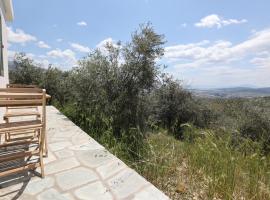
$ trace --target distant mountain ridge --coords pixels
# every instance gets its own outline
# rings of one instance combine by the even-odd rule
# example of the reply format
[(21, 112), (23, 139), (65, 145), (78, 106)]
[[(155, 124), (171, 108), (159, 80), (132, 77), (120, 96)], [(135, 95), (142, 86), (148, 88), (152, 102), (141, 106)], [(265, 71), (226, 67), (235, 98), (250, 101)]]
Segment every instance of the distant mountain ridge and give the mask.
[(259, 88), (243, 87), (234, 87), (232, 88), (227, 88), (207, 89), (193, 89), (189, 90), (192, 91), (195, 95), (200, 97), (217, 98), (228, 98), (239, 97), (244, 98), (263, 97), (270, 96), (270, 87)]

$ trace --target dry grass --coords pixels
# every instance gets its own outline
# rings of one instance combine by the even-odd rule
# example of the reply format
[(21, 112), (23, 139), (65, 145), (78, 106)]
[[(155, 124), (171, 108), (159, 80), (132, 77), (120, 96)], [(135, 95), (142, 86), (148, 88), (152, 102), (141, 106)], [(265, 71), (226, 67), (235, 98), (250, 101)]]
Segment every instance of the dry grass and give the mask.
[[(198, 138), (193, 142), (182, 142), (173, 138), (165, 133), (152, 134), (148, 137), (147, 141), (149, 148), (146, 155), (139, 161), (135, 163), (131, 163), (132, 167), (134, 168), (155, 185), (164, 192), (172, 199), (247, 199), (266, 200), (270, 199), (270, 158), (262, 156), (251, 147), (252, 151), (245, 155), (238, 150), (232, 148), (229, 144), (230, 139), (224, 137), (218, 138), (209, 132), (202, 138)], [(247, 144), (245, 148), (249, 148)]]

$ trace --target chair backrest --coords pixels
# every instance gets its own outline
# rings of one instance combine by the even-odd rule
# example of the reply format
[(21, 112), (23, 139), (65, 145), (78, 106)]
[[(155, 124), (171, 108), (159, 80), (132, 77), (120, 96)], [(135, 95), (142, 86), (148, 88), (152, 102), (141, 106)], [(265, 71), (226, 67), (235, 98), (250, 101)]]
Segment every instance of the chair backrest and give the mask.
[(19, 90), (21, 89), (9, 88), (5, 88), (7, 89), (0, 89), (0, 107), (4, 107), (21, 106), (31, 106), (29, 105), (38, 106), (42, 106), (44, 102), (44, 98), (46, 104), (46, 91), (45, 89), (33, 90), (31, 89), (26, 92), (24, 87), (23, 91)]
[(42, 93), (43, 89), (37, 88), (0, 88), (0, 92), (4, 92), (15, 93)]
[[(46, 91), (45, 89), (33, 88), (1, 88), (0, 91), (0, 107), (11, 107), (38, 106), (42, 106), (42, 121), (46, 121)], [(25, 89), (27, 89), (27, 92), (25, 92)], [(22, 93), (21, 89), (22, 90), (24, 91)]]

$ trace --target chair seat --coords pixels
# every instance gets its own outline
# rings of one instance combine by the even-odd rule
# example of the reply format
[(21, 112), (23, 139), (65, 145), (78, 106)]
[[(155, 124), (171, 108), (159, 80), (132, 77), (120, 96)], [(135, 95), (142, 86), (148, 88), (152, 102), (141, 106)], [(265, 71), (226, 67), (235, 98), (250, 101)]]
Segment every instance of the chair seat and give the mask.
[(28, 110), (22, 111), (14, 111), (8, 110), (4, 115), (4, 119), (6, 119), (12, 117), (28, 116), (35, 116), (39, 117), (41, 116), (39, 112), (37, 111), (26, 111)]
[(21, 121), (17, 122), (3, 123), (0, 124), (0, 132), (6, 132), (20, 130), (27, 129), (42, 128), (42, 124), (41, 120), (34, 120), (30, 121)]

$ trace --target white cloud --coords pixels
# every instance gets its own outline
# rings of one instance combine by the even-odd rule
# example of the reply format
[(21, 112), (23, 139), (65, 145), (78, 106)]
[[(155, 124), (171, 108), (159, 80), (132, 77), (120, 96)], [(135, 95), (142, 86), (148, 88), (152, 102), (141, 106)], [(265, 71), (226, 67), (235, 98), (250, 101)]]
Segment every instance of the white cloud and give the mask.
[(107, 38), (103, 40), (96, 45), (96, 48), (100, 50), (103, 54), (106, 54), (107, 52), (106, 46), (107, 44), (111, 45), (115, 47), (120, 47), (116, 44), (118, 43), (110, 37), (108, 38)]
[(64, 50), (58, 49), (54, 49), (54, 50), (47, 52), (48, 59), (49, 58), (56, 59), (60, 62), (60, 66), (61, 66), (66, 69), (76, 66), (77, 62), (76, 55), (72, 50), (68, 49)]
[(76, 23), (78, 24), (76, 25), (81, 26), (87, 26), (87, 23), (85, 21), (81, 21)]
[(76, 50), (76, 51), (84, 53), (89, 53), (90, 52), (90, 48), (86, 46), (80, 45), (82, 44), (74, 43), (70, 43), (70, 46)]
[(110, 37), (108, 38), (107, 38), (103, 40), (96, 45), (97, 48), (102, 48), (106, 46), (107, 44), (111, 44), (115, 45), (116, 44), (115, 40), (114, 40)]
[(255, 65), (256, 66), (260, 68), (268, 68), (270, 71), (270, 50), (268, 51), (264, 51), (257, 54), (257, 57), (252, 58), (250, 61), (250, 63)]
[(205, 40), (197, 43), (183, 44), (171, 46), (165, 48), (165, 58), (172, 62), (179, 61), (181, 66), (188, 66), (190, 65), (198, 67), (203, 64), (210, 63), (218, 63), (223, 62), (227, 63), (232, 61), (239, 60), (249, 56), (254, 56), (259, 52), (266, 51), (270, 50), (270, 29), (267, 29), (256, 33), (251, 37), (245, 41), (235, 45), (228, 41), (218, 41), (210, 43), (209, 41)]
[(55, 41), (60, 42), (64, 41), (63, 40), (62, 38), (59, 38)]
[(222, 17), (215, 14), (211, 14), (201, 19), (200, 22), (198, 22), (194, 24), (196, 27), (209, 28), (218, 27), (216, 28), (221, 28), (221, 27), (233, 24), (238, 24), (245, 23), (248, 21), (245, 19), (238, 20), (236, 19), (225, 19)]
[(35, 36), (25, 33), (23, 30), (19, 29), (17, 29), (14, 31), (12, 27), (7, 27), (8, 41), (11, 43), (17, 43), (24, 44), (28, 42), (36, 41), (37, 40)]
[(63, 51), (59, 49), (57, 49), (47, 52), (47, 55), (52, 57), (55, 58), (67, 58), (72, 60), (76, 60), (75, 55), (75, 54), (72, 50), (68, 49), (64, 50)]
[(265, 85), (270, 86), (270, 79), (266, 77), (270, 74), (270, 29), (266, 29), (255, 33), (250, 37), (244, 41), (237, 44), (234, 44), (229, 41), (219, 41), (211, 42), (206, 40), (196, 43), (182, 44), (166, 47), (165, 50), (164, 61), (169, 63), (168, 71), (178, 77), (183, 74), (185, 79), (191, 80), (192, 84), (197, 86), (208, 85), (223, 87), (224, 85), (231, 86), (247, 84), (249, 83), (255, 85), (261, 86)]
[[(58, 49), (54, 49), (46, 53), (47, 54), (38, 55), (31, 53), (27, 53), (26, 52), (25, 57), (32, 59), (35, 64), (43, 68), (47, 68), (50, 64), (55, 67), (57, 67), (63, 70), (71, 69), (73, 67), (77, 66), (77, 62), (76, 55), (72, 50), (68, 49), (61, 51), (63, 50)], [(14, 60), (15, 56), (16, 53), (20, 53), (12, 50), (8, 50), (8, 57), (10, 61)]]
[(36, 59), (35, 62), (39, 64), (41, 67), (46, 68), (52, 63), (48, 60), (46, 59)]
[(39, 41), (37, 44), (38, 47), (47, 49), (52, 48), (50, 46), (43, 41)]

